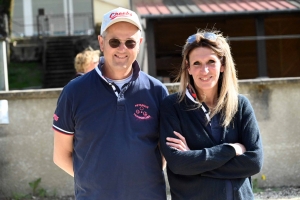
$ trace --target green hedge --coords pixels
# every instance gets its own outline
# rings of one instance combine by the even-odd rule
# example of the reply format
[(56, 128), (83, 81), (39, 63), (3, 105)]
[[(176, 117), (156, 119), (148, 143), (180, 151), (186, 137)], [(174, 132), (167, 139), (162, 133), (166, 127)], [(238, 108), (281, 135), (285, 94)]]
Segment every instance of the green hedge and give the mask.
[(42, 86), (42, 72), (40, 64), (35, 62), (12, 62), (8, 64), (8, 74), (9, 90), (29, 89), (32, 88), (41, 88)]

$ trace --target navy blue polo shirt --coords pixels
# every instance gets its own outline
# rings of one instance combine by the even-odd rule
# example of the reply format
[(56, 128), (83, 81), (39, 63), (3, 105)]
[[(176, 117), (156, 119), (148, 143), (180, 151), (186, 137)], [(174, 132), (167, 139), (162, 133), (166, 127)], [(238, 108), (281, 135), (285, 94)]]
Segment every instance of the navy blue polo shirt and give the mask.
[(114, 199), (130, 200), (135, 199), (166, 200), (165, 183), (162, 168), (162, 161), (160, 152), (158, 148), (159, 128), (159, 108), (162, 101), (168, 94), (166, 87), (159, 81), (141, 71), (136, 60), (133, 64), (133, 75), (131, 81), (116, 93), (113, 88), (105, 79), (102, 75), (99, 67), (86, 74), (71, 81), (64, 88), (58, 100), (53, 122), (53, 128), (63, 134), (69, 134), (74, 135), (74, 143), (73, 160), (75, 187), (75, 195), (77, 200)]

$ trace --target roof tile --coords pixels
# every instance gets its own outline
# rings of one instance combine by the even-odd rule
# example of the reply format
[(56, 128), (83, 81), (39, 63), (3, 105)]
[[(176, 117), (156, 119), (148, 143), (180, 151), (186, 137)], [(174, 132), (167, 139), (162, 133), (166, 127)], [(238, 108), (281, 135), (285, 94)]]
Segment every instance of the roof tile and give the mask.
[(287, 8), (292, 9), (296, 9), (296, 5), (295, 7), (294, 5), (287, 2), (283, 0), (280, 0), (277, 2), (283, 5)]

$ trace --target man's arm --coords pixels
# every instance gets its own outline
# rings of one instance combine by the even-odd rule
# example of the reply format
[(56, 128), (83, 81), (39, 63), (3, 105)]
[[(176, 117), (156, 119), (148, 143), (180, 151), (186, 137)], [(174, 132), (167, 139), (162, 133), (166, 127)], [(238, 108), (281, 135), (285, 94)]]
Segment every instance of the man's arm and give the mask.
[(74, 177), (73, 162), (72, 158), (73, 148), (73, 135), (68, 135), (61, 133), (57, 131), (54, 131), (54, 142), (53, 159), (54, 163), (69, 174)]

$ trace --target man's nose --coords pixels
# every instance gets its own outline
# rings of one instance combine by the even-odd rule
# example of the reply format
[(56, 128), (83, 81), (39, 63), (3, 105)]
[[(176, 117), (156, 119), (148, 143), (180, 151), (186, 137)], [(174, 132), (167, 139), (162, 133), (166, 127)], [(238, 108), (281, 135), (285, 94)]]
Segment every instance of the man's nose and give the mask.
[(128, 49), (125, 44), (126, 43), (121, 42), (119, 46), (118, 47), (119, 51), (120, 50)]

